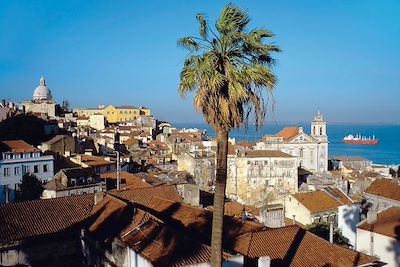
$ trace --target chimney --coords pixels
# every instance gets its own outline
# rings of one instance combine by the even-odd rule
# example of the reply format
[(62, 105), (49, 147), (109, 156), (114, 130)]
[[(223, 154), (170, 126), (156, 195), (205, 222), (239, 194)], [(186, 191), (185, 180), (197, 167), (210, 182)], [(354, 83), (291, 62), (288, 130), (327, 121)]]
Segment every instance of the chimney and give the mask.
[(271, 262), (271, 258), (268, 256), (263, 256), (262, 258), (261, 256), (258, 260), (258, 266), (261, 267), (270, 267)]
[(79, 155), (76, 156), (76, 157), (78, 164), (81, 164), (82, 160), (80, 153)]
[(373, 210), (367, 212), (367, 223), (370, 224), (374, 224), (376, 222), (377, 218), (377, 216), (378, 216), (376, 211), (371, 211)]
[(96, 205), (103, 200), (103, 199), (105, 195), (105, 193), (101, 191), (97, 192), (96, 192), (94, 196), (94, 205)]
[(299, 127), (299, 133), (303, 133), (303, 127)]

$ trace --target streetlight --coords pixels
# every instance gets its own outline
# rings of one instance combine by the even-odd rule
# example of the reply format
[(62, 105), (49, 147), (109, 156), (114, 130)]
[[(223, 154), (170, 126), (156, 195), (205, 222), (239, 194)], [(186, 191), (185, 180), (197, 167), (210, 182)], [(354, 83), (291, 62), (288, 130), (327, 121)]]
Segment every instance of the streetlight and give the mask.
[(117, 184), (117, 190), (120, 190), (120, 176), (119, 178), (120, 174), (120, 155), (119, 151), (115, 151), (115, 152), (117, 155), (117, 167), (116, 172), (117, 182), (116, 186)]

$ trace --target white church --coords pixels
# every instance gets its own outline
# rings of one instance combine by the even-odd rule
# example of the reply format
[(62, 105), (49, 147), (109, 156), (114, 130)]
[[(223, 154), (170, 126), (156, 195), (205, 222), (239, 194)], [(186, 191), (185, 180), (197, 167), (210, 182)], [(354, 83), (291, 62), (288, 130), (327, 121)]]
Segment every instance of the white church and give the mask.
[(39, 81), (39, 85), (34, 89), (32, 100), (23, 101), (22, 103), (24, 107), (26, 113), (34, 113), (45, 114), (49, 117), (55, 117), (56, 113), (56, 104), (53, 100), (51, 92), (49, 88), (47, 87), (45, 79), (42, 75)]
[(328, 170), (328, 139), (326, 127), (326, 123), (323, 118), (319, 110), (311, 122), (310, 134), (305, 133), (302, 127), (287, 127), (273, 135), (266, 135), (257, 142), (255, 150), (279, 150), (293, 156), (297, 157), (299, 167), (315, 173), (322, 173)]

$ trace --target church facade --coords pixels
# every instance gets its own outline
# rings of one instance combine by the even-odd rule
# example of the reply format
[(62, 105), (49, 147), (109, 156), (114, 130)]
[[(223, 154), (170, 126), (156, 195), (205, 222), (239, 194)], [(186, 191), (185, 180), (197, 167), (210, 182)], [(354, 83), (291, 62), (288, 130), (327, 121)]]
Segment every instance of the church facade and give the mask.
[(39, 81), (39, 85), (34, 91), (32, 100), (24, 101), (23, 100), (22, 104), (26, 113), (33, 113), (44, 114), (50, 117), (56, 117), (56, 104), (53, 100), (52, 95), (50, 90), (47, 86), (44, 77), (42, 76)]
[(298, 167), (317, 173), (321, 173), (328, 170), (328, 138), (327, 134), (326, 123), (318, 109), (318, 111), (311, 123), (310, 134), (305, 133), (302, 127), (286, 127), (274, 135), (265, 135), (256, 145), (256, 150), (279, 150), (293, 156), (297, 157), (297, 161)]

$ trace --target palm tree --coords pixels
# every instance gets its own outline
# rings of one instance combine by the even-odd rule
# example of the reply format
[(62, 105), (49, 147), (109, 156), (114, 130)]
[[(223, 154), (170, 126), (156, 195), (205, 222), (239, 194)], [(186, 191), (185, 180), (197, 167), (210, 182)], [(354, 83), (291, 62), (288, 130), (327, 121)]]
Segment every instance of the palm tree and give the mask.
[(228, 136), (231, 129), (240, 127), (247, 124), (250, 114), (254, 114), (255, 125), (259, 125), (263, 122), (266, 111), (266, 104), (265, 97), (269, 98), (276, 83), (276, 78), (271, 69), (274, 59), (270, 56), (271, 52), (279, 52), (280, 50), (276, 45), (263, 43), (264, 39), (274, 36), (271, 32), (265, 29), (256, 29), (249, 31), (244, 30), (249, 22), (249, 16), (242, 10), (230, 4), (223, 8), (220, 15), (215, 24), (216, 31), (211, 28), (205, 18), (200, 14), (196, 16), (200, 29), (200, 36), (191, 36), (178, 39), (178, 45), (190, 50), (180, 74), (179, 92), (184, 99), (188, 92), (195, 91), (194, 104), (196, 110), (201, 110), (208, 124), (215, 129), (217, 137), (217, 155), (216, 178), (212, 230), (211, 253), (211, 266), (222, 266), (222, 239), (224, 203), (227, 173), (227, 160)]

